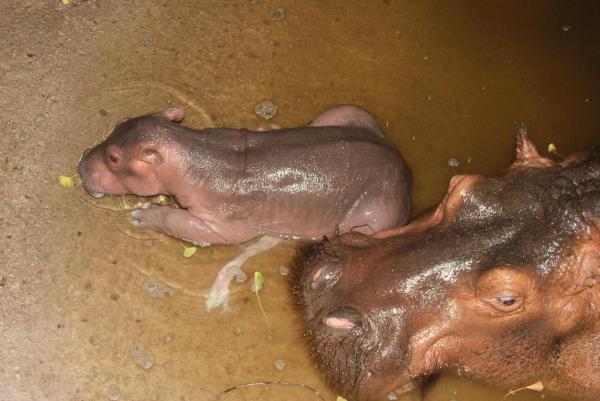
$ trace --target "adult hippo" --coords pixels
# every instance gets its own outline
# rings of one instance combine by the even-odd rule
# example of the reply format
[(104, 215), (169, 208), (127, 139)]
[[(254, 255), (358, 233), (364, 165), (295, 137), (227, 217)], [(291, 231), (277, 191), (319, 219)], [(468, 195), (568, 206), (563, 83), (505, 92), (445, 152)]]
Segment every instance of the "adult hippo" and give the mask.
[(314, 357), (328, 380), (337, 391), (351, 400), (379, 400), (411, 390), (429, 376), (443, 369), (503, 387), (517, 388), (541, 381), (548, 391), (594, 401), (600, 400), (600, 151), (575, 154), (558, 164), (540, 156), (523, 131), (517, 134), (517, 159), (503, 175), (488, 177), (471, 175), (453, 177), (447, 194), (439, 206), (405, 227), (381, 233), (372, 237), (353, 232), (305, 248), (297, 258), (293, 286), (302, 306)]

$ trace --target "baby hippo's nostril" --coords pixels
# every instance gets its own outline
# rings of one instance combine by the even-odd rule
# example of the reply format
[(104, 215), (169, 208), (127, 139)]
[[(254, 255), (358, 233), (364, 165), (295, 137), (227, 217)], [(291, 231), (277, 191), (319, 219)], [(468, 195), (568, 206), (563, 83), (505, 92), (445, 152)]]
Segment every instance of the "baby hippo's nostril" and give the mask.
[(327, 287), (331, 287), (335, 285), (341, 275), (341, 269), (339, 263), (336, 261), (328, 261), (316, 269), (313, 275), (311, 280), (310, 285), (311, 290), (315, 291), (319, 291), (324, 289)]
[(336, 335), (345, 335), (356, 329), (360, 329), (362, 321), (360, 313), (354, 309), (343, 307), (331, 312), (326, 316), (322, 320), (325, 326), (325, 330), (330, 333)]

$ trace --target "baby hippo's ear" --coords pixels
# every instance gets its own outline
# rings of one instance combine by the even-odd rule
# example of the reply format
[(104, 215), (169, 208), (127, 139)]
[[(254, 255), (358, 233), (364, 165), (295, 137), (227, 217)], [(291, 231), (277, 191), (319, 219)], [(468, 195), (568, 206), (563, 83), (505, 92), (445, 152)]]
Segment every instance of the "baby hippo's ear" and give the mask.
[(163, 157), (157, 149), (152, 146), (143, 146), (139, 154), (139, 158), (140, 160), (149, 164), (155, 167), (163, 163)]
[(171, 121), (178, 123), (182, 121), (185, 117), (185, 111), (183, 108), (179, 107), (171, 107), (173, 108), (168, 108), (163, 111), (159, 114), (165, 117)]

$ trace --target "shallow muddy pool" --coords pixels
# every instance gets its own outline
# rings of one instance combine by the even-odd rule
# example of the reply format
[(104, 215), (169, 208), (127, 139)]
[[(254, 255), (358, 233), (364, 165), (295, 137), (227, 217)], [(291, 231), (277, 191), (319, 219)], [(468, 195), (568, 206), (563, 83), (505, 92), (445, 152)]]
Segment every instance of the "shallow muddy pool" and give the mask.
[[(452, 175), (472, 172), (490, 174), (507, 166), (512, 161), (515, 122), (524, 122), (541, 152), (554, 142), (560, 157), (577, 149), (600, 145), (600, 7), (597, 2), (537, 1), (469, 2), (426, 1), (200, 0), (153, 1), (73, 0), (67, 6), (58, 1), (27, 0), (2, 6), (0, 17), (0, 190), (3, 202), (0, 214), (0, 400), (317, 400), (316, 389), (325, 400), (335, 400), (311, 362), (303, 343), (300, 319), (280, 267), (289, 267), (297, 244), (291, 240), (248, 261), (246, 272), (262, 271), (266, 278), (260, 301), (269, 320), (264, 319), (249, 283), (233, 284), (229, 312), (205, 310), (204, 297), (221, 266), (241, 252), (244, 246), (215, 246), (199, 250), (192, 258), (184, 258), (180, 241), (130, 225), (126, 210), (136, 202), (130, 198), (93, 200), (81, 187), (63, 188), (57, 182), (58, 175), (71, 175), (82, 151), (104, 137), (120, 119), (180, 104), (189, 111), (184, 124), (194, 127), (227, 126), (255, 129), (304, 125), (330, 104), (356, 103), (371, 111), (402, 152), (414, 175), (413, 205), (416, 214), (440, 200)], [(501, 400), (507, 391), (445, 374), (429, 383), (422, 394), (427, 401)], [(275, 117), (267, 122), (254, 114), (255, 106), (266, 99), (279, 106)], [(508, 400), (558, 400), (547, 394), (523, 391)]]

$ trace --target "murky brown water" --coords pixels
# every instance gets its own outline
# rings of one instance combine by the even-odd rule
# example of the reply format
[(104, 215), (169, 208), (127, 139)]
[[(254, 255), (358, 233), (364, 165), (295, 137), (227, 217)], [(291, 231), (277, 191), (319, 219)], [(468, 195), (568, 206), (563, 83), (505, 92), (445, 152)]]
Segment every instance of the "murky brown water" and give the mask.
[[(414, 174), (414, 205), (417, 212), (439, 201), (451, 175), (470, 172), (492, 173), (508, 165), (512, 158), (514, 121), (525, 121), (541, 151), (553, 141), (561, 154), (600, 143), (600, 14), (597, 2), (519, 1), (492, 2), (259, 0), (231, 1), (76, 1), (67, 7), (52, 1), (31, 0), (3, 6), (0, 22), (0, 100), (2, 128), (0, 139), (0, 185), (2, 196), (0, 251), (0, 388), (0, 400), (216, 400), (315, 400), (314, 393), (305, 388), (280, 384), (243, 388), (224, 394), (224, 390), (240, 384), (265, 381), (300, 383), (321, 390), (328, 401), (336, 398), (322, 383), (303, 346), (299, 320), (278, 267), (288, 266), (296, 244), (289, 242), (249, 261), (246, 271), (263, 271), (267, 282), (260, 296), (269, 320), (263, 318), (248, 284), (234, 285), (230, 312), (206, 312), (202, 300), (221, 265), (241, 252), (241, 246), (217, 246), (200, 250), (193, 258), (182, 258), (180, 241), (131, 227), (119, 199), (94, 201), (81, 190), (58, 187), (56, 176), (73, 173), (79, 152), (104, 136), (119, 119), (179, 104), (188, 108), (187, 126), (223, 126), (255, 128), (268, 125), (253, 114), (255, 104), (268, 98), (280, 107), (273, 122), (282, 126), (304, 125), (330, 104), (355, 102), (373, 112), (402, 152)], [(507, 391), (444, 375), (423, 392), (426, 401), (501, 400)], [(148, 277), (155, 277), (175, 290), (172, 296), (152, 298), (142, 288)], [(538, 400), (544, 395), (522, 392), (512, 400)], [(286, 362), (282, 371), (273, 365), (280, 358)], [(457, 168), (447, 165), (450, 157), (460, 162)]]

